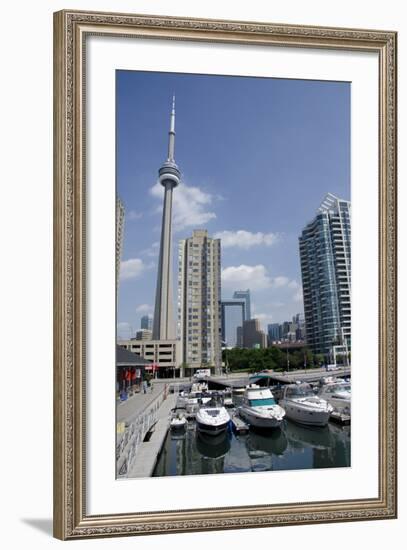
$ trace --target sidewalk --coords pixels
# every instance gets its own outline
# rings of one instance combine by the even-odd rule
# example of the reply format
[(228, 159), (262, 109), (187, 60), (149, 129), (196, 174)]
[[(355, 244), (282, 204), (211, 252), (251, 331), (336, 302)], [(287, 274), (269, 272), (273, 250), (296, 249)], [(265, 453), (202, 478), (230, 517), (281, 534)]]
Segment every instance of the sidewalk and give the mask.
[(152, 403), (164, 392), (165, 384), (154, 381), (153, 384), (153, 391), (151, 392), (149, 387), (146, 394), (142, 392), (136, 394), (127, 399), (126, 401), (118, 402), (117, 407), (117, 415), (116, 422), (128, 422), (132, 420), (148, 408), (151, 403)]

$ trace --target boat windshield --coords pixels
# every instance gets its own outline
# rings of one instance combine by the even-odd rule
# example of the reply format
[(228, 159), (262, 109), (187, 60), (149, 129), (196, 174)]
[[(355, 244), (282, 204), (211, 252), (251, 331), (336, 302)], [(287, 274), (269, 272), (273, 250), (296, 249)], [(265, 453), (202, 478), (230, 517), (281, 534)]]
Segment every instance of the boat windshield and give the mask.
[(258, 399), (250, 399), (248, 404), (252, 407), (263, 406), (267, 406), (276, 405), (276, 401), (272, 398), (262, 398)]
[(336, 385), (334, 391), (338, 391), (349, 392), (351, 391), (351, 386), (348, 384), (338, 384), (340, 385)]
[(301, 385), (297, 385), (287, 388), (286, 396), (289, 397), (302, 397), (313, 396), (315, 395), (311, 388), (308, 384), (299, 384)]

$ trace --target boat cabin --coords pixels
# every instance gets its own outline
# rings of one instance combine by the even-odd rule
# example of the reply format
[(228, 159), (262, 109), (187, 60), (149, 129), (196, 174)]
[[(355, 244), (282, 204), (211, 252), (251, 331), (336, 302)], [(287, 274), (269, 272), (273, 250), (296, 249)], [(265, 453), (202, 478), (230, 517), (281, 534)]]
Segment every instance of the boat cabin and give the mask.
[(290, 384), (285, 387), (283, 394), (283, 398), (288, 399), (295, 399), (313, 396), (315, 396), (315, 394), (310, 385), (310, 384), (304, 382), (297, 384)]

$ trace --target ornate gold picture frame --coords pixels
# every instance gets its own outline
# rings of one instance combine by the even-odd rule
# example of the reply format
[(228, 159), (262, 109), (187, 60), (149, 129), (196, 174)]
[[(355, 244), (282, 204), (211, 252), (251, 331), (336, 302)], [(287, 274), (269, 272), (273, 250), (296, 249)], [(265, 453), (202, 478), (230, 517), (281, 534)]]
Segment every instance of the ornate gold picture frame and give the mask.
[[(396, 32), (385, 31), (314, 27), (139, 15), (70, 11), (55, 12), (54, 19), (54, 536), (62, 539), (262, 527), (283, 525), (396, 518), (397, 513), (396, 372)], [(376, 53), (378, 58), (379, 133), (378, 137), (379, 175), (377, 205), (379, 232), (378, 291), (377, 298), (379, 306), (378, 333), (378, 376), (379, 413), (378, 426), (378, 497), (300, 503), (257, 505), (130, 513), (119, 513), (115, 510), (103, 515), (92, 515), (87, 512), (86, 467), (87, 454), (86, 397), (86, 293), (86, 126), (85, 122), (86, 40), (94, 35), (133, 39), (144, 38), (185, 42), (189, 41), (252, 46), (307, 48)]]

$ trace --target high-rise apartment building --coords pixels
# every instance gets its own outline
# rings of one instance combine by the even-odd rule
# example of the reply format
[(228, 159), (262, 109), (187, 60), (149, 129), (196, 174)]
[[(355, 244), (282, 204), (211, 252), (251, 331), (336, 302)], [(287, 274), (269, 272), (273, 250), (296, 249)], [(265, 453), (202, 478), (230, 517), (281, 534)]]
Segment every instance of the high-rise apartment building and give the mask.
[(312, 221), (306, 225), (299, 239), (304, 305), (306, 336), (307, 342), (313, 352), (333, 356), (339, 349), (346, 354), (350, 350), (351, 342), (351, 211), (350, 202), (341, 199), (329, 193), (325, 198)]
[(245, 320), (250, 320), (251, 318), (251, 309), (250, 290), (248, 289), (246, 290), (239, 290), (235, 291), (233, 295), (233, 299), (239, 300), (243, 300), (245, 303)]
[(194, 369), (204, 366), (213, 366), (216, 372), (220, 372), (221, 362), (221, 246), (220, 239), (209, 238), (206, 230), (194, 230), (192, 236), (179, 242), (178, 300), (178, 333), (181, 343), (181, 355), (183, 363)]

